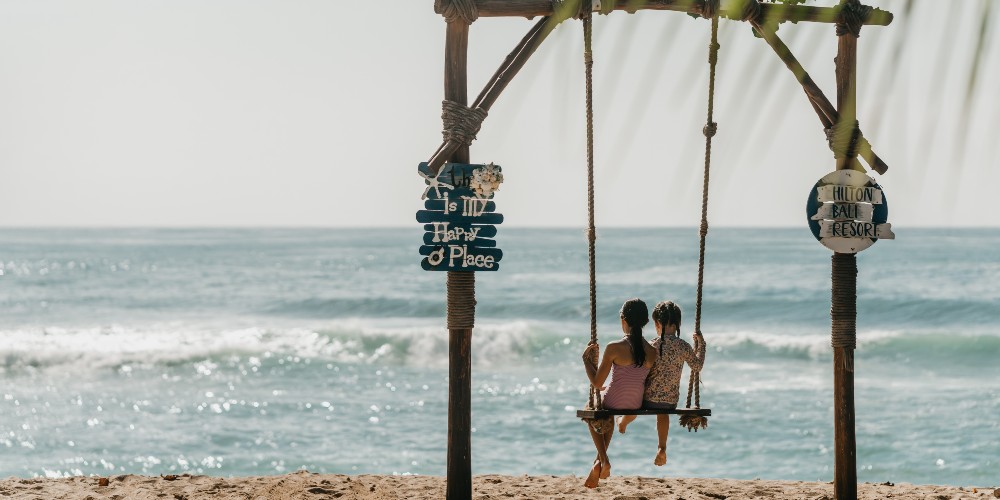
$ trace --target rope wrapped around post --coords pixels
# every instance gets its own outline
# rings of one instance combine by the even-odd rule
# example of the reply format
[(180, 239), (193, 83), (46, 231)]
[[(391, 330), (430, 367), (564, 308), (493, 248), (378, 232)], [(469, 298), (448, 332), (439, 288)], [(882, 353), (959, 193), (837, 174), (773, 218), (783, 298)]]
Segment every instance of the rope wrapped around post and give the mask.
[(758, 0), (744, 0), (741, 16), (742, 20), (756, 24), (761, 24), (763, 16), (763, 9)]
[(475, 140), (483, 122), (488, 115), (487, 111), (481, 108), (472, 108), (450, 100), (443, 100), (442, 105), (442, 115), (443, 129), (442, 134), (445, 142), (453, 141), (468, 146)]
[(843, 3), (839, 12), (836, 24), (836, 33), (837, 37), (849, 34), (856, 38), (860, 38), (860, 30), (873, 11), (872, 7), (861, 4), (859, 0), (848, 0)]
[[(831, 339), (831, 344), (834, 349), (846, 348), (851, 350), (856, 349), (856, 299), (857, 267), (856, 256), (852, 254), (835, 253), (832, 257), (832, 289), (831, 318), (832, 322)], [(848, 370), (852, 371), (853, 367), (847, 366)]]
[(434, 7), (435, 13), (442, 15), (449, 23), (460, 19), (470, 26), (475, 21), (479, 18), (478, 8), (475, 0), (435, 0)]
[(447, 317), (448, 329), (474, 329), (476, 300), (475, 293), (475, 272), (447, 272)]
[(861, 136), (859, 122), (855, 120), (853, 124), (837, 124), (833, 127), (824, 129), (830, 148), (833, 152), (836, 159), (849, 158), (856, 158)]

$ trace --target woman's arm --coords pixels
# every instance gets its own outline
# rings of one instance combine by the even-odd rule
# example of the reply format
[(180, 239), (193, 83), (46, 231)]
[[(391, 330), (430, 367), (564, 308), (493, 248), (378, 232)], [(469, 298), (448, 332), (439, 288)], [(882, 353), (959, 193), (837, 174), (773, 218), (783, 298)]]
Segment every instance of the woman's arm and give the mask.
[(616, 356), (616, 350), (613, 344), (609, 344), (605, 348), (604, 355), (600, 361), (599, 368), (594, 362), (597, 353), (599, 353), (599, 345), (595, 344), (590, 344), (584, 352), (583, 358), (586, 371), (591, 384), (600, 389), (604, 389), (603, 385), (606, 381)]
[(600, 354), (600, 348), (598, 344), (594, 343), (588, 345), (584, 352), (582, 357), (584, 366), (589, 380), (592, 385), (595, 384), (595, 380), (598, 370), (598, 366), (597, 362)]

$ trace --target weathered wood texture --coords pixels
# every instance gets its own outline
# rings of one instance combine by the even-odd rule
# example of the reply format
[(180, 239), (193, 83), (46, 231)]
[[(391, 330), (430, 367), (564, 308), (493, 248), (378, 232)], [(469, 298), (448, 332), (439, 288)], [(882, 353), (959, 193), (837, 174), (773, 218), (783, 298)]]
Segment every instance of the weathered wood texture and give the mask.
[(444, 212), (421, 210), (416, 212), (416, 221), (422, 223), (447, 222), (460, 226), (464, 226), (478, 224), (483, 224), (488, 225), (499, 224), (503, 222), (503, 216), (501, 213), (491, 212), (476, 216), (465, 216), (460, 213), (454, 213), (445, 214)]
[(713, 415), (711, 409), (703, 408), (677, 408), (670, 410), (636, 409), (630, 410), (613, 410), (609, 409), (599, 410), (577, 410), (577, 417), (581, 418), (598, 419), (607, 418), (616, 415), (657, 415), (664, 414), (687, 415), (709, 416)]
[(474, 232), (477, 237), (482, 237), (491, 238), (496, 236), (497, 232), (497, 228), (492, 225), (460, 225), (445, 223), (440, 224), (424, 224), (425, 231), (437, 231), (446, 232), (451, 231), (450, 237), (464, 237), (466, 233)]
[[(470, 201), (476, 205), (474, 210), (486, 213), (496, 212), (496, 202), (476, 199)], [(445, 199), (429, 199), (425, 200), (424, 206), (426, 210), (437, 211), (445, 211)], [(469, 202), (462, 199), (462, 194), (449, 199), (449, 203), (455, 204), (456, 210), (461, 211), (463, 207), (463, 203)]]
[[(477, 0), (478, 14), (484, 17), (520, 16), (528, 17), (543, 16), (508, 55), (470, 107), (488, 111), (507, 86), (554, 28), (564, 20), (564, 16), (553, 16), (552, 0)], [(761, 4), (763, 22), (752, 23), (778, 54), (791, 56), (791, 52), (774, 33), (774, 24), (786, 21), (796, 22), (801, 21), (835, 22), (840, 12), (840, 7), (793, 6), (781, 4)], [(799, 80), (824, 124), (824, 128), (829, 128), (840, 119), (834, 107), (793, 56), (794, 65), (785, 61)], [(633, 12), (639, 10), (668, 10), (700, 15), (704, 8), (705, 1), (679, 0), (632, 0), (618, 3), (616, 9)], [(441, 144), (428, 161), (431, 171), (436, 172), (461, 145), (451, 140)], [(884, 174), (888, 167), (872, 150), (867, 140), (862, 136), (859, 141), (859, 153), (874, 170)], [(875, 8), (866, 19), (864, 24), (887, 25), (892, 22), (893, 14)], [(742, 20), (742, 9), (734, 8), (728, 11), (721, 11), (720, 16), (732, 19)], [(575, 0), (567, 0), (571, 5)]]
[(471, 247), (487, 247), (492, 248), (497, 246), (496, 240), (477, 236), (473, 239), (467, 240), (464, 238), (457, 238), (453, 240), (443, 241), (438, 237), (438, 241), (434, 241), (437, 235), (433, 232), (426, 232), (423, 238), (424, 245), (449, 244), (466, 244)]
[[(551, 0), (476, 0), (479, 17), (526, 17), (545, 16), (554, 14)], [(813, 22), (834, 23), (839, 13), (839, 7), (823, 7), (761, 3), (763, 18), (773, 22)], [(700, 15), (704, 12), (705, 0), (620, 0), (616, 3), (615, 10), (634, 12), (641, 10), (672, 11)], [(887, 11), (874, 10), (872, 14), (864, 23), (872, 25), (889, 25), (892, 21), (893, 15)], [(742, 20), (742, 2), (732, 2), (733, 7), (723, 4), (724, 9), (719, 12), (720, 17), (735, 20)], [(573, 0), (566, 0), (570, 4), (574, 4)]]
[[(509, 54), (485, 86), (471, 107), (488, 111), (506, 87), (512, 80), (539, 46), (551, 32), (562, 20), (550, 16), (546, 16), (535, 23), (525, 36)], [(465, 145), (452, 141), (447, 141), (442, 143), (428, 161), (428, 167), (430, 172), (436, 173), (446, 161), (458, 161), (449, 159), (456, 151)], [(467, 96), (460, 102), (467, 103)], [(466, 160), (461, 163), (470, 163)]]
[[(834, 255), (832, 262), (832, 289), (831, 318), (834, 335), (834, 378), (835, 452), (834, 491), (836, 500), (857, 500), (856, 442), (854, 379), (854, 347), (839, 346), (835, 336), (848, 331), (852, 339), (856, 336), (856, 306), (857, 300), (856, 265), (856, 254), (844, 255)], [(856, 118), (856, 107), (857, 37), (848, 30), (841, 30), (838, 34), (838, 51), (835, 60), (836, 67), (837, 101), (840, 120), (835, 126), (852, 129)], [(836, 169), (841, 170), (852, 169), (856, 161), (853, 154), (847, 155), (842, 150), (838, 155)], [(842, 0), (841, 5), (847, 4), (852, 0)]]
[[(835, 59), (836, 67), (841, 69), (836, 73), (837, 95), (837, 107), (839, 118), (835, 125), (836, 129), (849, 133), (853, 128), (857, 119), (856, 87), (857, 49), (857, 38), (851, 34), (847, 33), (838, 37), (838, 51)], [(838, 160), (836, 167), (839, 170), (850, 169), (856, 161), (854, 155), (857, 151), (840, 151), (839, 154), (845, 156)]]
[[(447, 500), (466, 500), (472, 498), (471, 445), (471, 328), (453, 328), (449, 324), (449, 381), (448, 404), (448, 429), (446, 495)], [(467, 55), (469, 26), (462, 21), (458, 20), (447, 24), (445, 48), (444, 99), (463, 104), (467, 104)], [(448, 272), (449, 309), (455, 305), (451, 303), (451, 288), (474, 287), (475, 273)], [(461, 143), (440, 160), (459, 163), (469, 163), (469, 147)]]
[[(841, 120), (840, 114), (831, 102), (791, 52), (787, 46), (777, 35), (773, 28), (750, 22), (754, 28), (783, 61), (799, 82), (802, 87), (825, 129), (834, 128)], [(875, 154), (869, 141), (861, 134), (858, 139), (858, 153), (872, 169), (883, 175), (889, 168), (887, 164)]]

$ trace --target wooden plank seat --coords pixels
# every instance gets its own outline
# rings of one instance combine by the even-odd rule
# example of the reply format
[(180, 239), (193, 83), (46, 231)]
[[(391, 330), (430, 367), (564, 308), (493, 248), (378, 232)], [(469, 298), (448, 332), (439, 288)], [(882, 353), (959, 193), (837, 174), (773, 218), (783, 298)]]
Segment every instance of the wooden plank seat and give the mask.
[(674, 409), (615, 409), (593, 410), (577, 410), (577, 417), (589, 419), (602, 419), (611, 417), (617, 415), (653, 415), (668, 414), (685, 415), (712, 416), (712, 411), (708, 408), (676, 408)]

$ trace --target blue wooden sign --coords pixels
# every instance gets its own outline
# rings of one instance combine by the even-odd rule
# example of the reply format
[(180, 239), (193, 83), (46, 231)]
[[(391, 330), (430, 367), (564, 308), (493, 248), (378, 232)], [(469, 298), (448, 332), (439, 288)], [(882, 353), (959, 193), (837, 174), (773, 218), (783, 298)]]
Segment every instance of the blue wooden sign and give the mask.
[(452, 244), (465, 244), (472, 247), (496, 247), (496, 240), (483, 237), (463, 238), (451, 238), (453, 239), (443, 238), (434, 232), (428, 232), (424, 234), (423, 241), (425, 245), (435, 245), (451, 243)]
[(418, 165), (418, 173), (425, 179), (424, 209), (416, 212), (416, 221), (423, 223), (426, 231), (420, 252), (425, 258), (421, 261), (424, 270), (444, 271), (498, 271), (502, 253), (492, 238), (496, 235), (496, 224), (503, 223), (503, 215), (495, 212), (496, 204), (491, 199), (503, 180), (501, 168), (496, 165), (446, 163), (437, 174), (432, 174), (426, 162)]
[(499, 269), (499, 261), (502, 257), (502, 250), (495, 248), (471, 247), (467, 245), (426, 245), (420, 247), (420, 254), (427, 256), (422, 262), (422, 266), (425, 270), (444, 271), (495, 271)]
[(486, 213), (482, 213), (478, 215), (466, 215), (461, 212), (446, 213), (442, 211), (421, 210), (416, 212), (416, 221), (422, 223), (446, 222), (461, 225), (484, 224), (499, 224), (503, 222), (503, 215), (495, 212)]
[(457, 199), (443, 198), (445, 199), (433, 199), (429, 198), (425, 201), (424, 206), (426, 210), (441, 211), (448, 213), (458, 213), (456, 212), (475, 214), (479, 214), (491, 212), (495, 212), (496, 208), (495, 202), (476, 198), (467, 198), (461, 197)]
[(456, 237), (471, 238), (479, 237), (492, 238), (496, 236), (497, 232), (496, 226), (490, 225), (471, 225), (465, 226), (452, 224), (445, 222), (443, 223), (425, 224), (423, 230), (434, 233), (439, 233), (444, 237), (451, 239), (455, 239)]
[(882, 187), (871, 178), (862, 172), (850, 170), (838, 170), (826, 175), (818, 181), (811, 191), (807, 203), (807, 215), (810, 228), (814, 236), (821, 244), (838, 253), (857, 253), (869, 247), (879, 239), (894, 239), (894, 235), (887, 220), (888, 204)]

